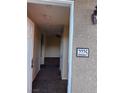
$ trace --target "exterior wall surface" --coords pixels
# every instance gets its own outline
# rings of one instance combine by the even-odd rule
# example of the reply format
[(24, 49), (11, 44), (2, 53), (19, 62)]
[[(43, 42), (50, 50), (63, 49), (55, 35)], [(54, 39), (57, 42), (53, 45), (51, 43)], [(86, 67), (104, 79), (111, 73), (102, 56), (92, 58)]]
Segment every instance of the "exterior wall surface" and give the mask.
[[(74, 29), (73, 46), (73, 59), (72, 80), (72, 93), (97, 93), (97, 26), (92, 24), (91, 17), (92, 14), (94, 9), (95, 9), (96, 3), (98, 1), (94, 0), (75, 0), (74, 18)], [(90, 51), (89, 58), (86, 58), (76, 57), (76, 48), (78, 47), (85, 48), (89, 48)]]

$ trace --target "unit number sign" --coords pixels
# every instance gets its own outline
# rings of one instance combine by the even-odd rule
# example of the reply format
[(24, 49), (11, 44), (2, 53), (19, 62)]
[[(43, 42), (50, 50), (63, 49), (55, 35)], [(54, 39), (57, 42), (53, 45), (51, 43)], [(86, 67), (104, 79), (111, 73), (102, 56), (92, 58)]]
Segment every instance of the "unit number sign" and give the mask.
[(76, 51), (76, 56), (79, 57), (87, 57), (85, 58), (89, 57), (89, 48), (77, 48)]

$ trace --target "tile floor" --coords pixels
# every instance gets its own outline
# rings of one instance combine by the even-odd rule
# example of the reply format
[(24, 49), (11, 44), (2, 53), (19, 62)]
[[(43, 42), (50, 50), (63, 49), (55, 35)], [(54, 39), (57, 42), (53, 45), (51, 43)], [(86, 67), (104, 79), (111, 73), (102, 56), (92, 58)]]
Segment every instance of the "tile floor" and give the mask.
[(37, 76), (33, 82), (33, 86), (32, 86), (33, 88), (32, 93), (67, 93), (67, 81), (65, 80), (61, 80), (61, 78), (59, 68), (59, 62), (58, 62), (55, 60), (52, 61), (54, 62), (48, 62), (53, 60), (46, 60), (45, 63), (45, 65), (41, 66), (41, 69)]

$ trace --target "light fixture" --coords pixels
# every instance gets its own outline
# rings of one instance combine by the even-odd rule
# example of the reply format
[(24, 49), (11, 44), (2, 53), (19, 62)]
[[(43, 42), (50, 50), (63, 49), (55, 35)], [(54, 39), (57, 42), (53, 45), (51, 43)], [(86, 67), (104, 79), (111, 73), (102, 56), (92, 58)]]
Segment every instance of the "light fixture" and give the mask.
[(93, 13), (91, 17), (92, 21), (93, 24), (97, 24), (97, 6), (94, 8), (96, 8)]

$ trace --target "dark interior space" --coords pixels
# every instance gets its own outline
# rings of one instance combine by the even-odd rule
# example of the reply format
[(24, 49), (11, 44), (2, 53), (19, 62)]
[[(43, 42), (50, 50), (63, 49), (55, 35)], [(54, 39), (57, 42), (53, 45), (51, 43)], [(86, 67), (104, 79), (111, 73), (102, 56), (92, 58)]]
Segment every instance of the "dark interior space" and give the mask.
[(45, 64), (40, 66), (42, 67), (41, 68), (37, 76), (33, 82), (33, 86), (32, 86), (33, 88), (32, 93), (67, 93), (67, 80), (62, 80), (61, 77), (60, 73), (59, 66), (60, 59), (58, 58), (45, 58)]

